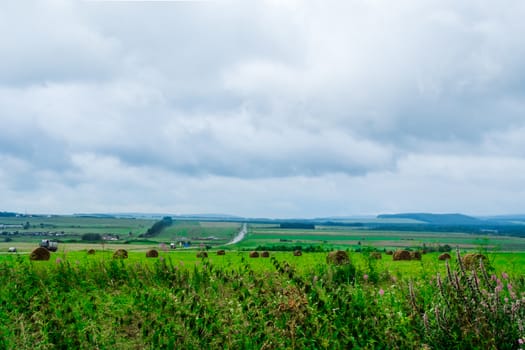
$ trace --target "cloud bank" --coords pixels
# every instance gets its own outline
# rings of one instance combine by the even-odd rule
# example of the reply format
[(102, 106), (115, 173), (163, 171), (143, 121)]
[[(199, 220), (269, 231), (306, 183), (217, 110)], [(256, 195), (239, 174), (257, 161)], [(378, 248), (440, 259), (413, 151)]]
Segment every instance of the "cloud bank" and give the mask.
[(451, 1), (357, 1), (321, 3), (314, 1), (121, 2), (101, 1), (68, 1), (2, 2), (0, 12), (0, 43), (0, 194), (2, 209), (46, 213), (145, 211), (179, 213), (216, 212), (250, 216), (297, 216), (356, 215), (404, 211), (465, 212), (475, 214), (518, 213), (525, 205), (522, 187), (525, 167), (525, 49), (519, 35), (525, 31), (525, 4), (515, 0), (496, 5), (488, 1), (458, 3)]

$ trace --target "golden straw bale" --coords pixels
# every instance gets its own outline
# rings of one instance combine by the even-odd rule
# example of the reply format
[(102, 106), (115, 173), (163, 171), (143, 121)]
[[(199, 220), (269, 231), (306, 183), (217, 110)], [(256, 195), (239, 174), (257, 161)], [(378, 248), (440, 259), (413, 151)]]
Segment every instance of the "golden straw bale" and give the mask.
[(411, 260), (421, 260), (422, 258), (421, 252), (417, 251), (411, 251), (410, 254)]
[(382, 256), (380, 252), (371, 252), (370, 254), (370, 258), (375, 259), (382, 259)]
[(480, 260), (481, 260), (484, 266), (487, 267), (489, 266), (489, 261), (487, 257), (482, 254), (478, 253), (471, 253), (464, 255), (462, 258), (462, 262), (466, 270), (476, 270), (480, 268)]
[(394, 261), (405, 260), (411, 260), (411, 255), (409, 251), (405, 250), (398, 250), (393, 253), (393, 259)]
[(151, 249), (146, 252), (146, 257), (151, 258), (157, 258), (159, 254), (158, 255), (158, 251), (154, 249)]
[(326, 260), (327, 260), (327, 263), (338, 265), (348, 264), (350, 261), (347, 251), (339, 250), (337, 251), (333, 251), (328, 253)]
[(207, 252), (203, 251), (199, 251), (196, 255), (197, 258), (207, 258), (208, 256)]
[(450, 254), (448, 253), (444, 253), (440, 255), (439, 254), (438, 260), (444, 261), (445, 260), (450, 260), (451, 258)]
[(115, 259), (127, 259), (128, 257), (128, 252), (124, 249), (118, 249), (114, 252), (113, 257)]
[(42, 247), (38, 247), (31, 252), (30, 256), (30, 260), (49, 260), (50, 258), (50, 253), (47, 249)]

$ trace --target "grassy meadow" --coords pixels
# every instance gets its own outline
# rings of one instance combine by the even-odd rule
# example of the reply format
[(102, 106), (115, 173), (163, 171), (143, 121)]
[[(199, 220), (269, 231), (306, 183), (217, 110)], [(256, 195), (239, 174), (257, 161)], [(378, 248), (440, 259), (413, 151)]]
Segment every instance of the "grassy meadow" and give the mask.
[[(0, 348), (13, 349), (400, 349), (521, 349), (525, 340), (525, 252), (516, 250), (523, 243), (519, 238), (451, 233), (370, 232), (348, 228), (320, 227), (315, 230), (280, 229), (274, 225), (250, 225), (245, 239), (237, 244), (224, 246), (240, 229), (240, 223), (196, 222), (176, 222), (152, 239), (109, 242), (61, 242), (48, 261), (30, 261), (30, 252), (37, 247), (41, 237), (0, 243)], [(426, 246), (450, 244), (454, 247), (449, 261), (438, 260), (439, 252), (422, 254), (421, 260), (396, 261), (383, 250), (403, 248), (417, 249)], [(133, 223), (132, 237), (149, 228), (144, 221), (105, 219), (92, 221), (83, 219), (78, 223), (64, 221), (63, 227), (89, 225), (127, 231)], [(201, 247), (169, 249), (166, 244), (179, 238), (218, 238), (205, 259), (196, 256)], [(282, 248), (317, 246), (325, 250), (321, 252), (304, 252), (297, 257), (290, 251), (270, 251), (270, 257), (250, 258), (249, 251), (257, 247)], [(337, 265), (327, 261), (328, 250), (343, 248), (349, 256), (348, 262)], [(483, 253), (487, 259), (467, 266), (459, 257), (474, 252)], [(118, 249), (127, 249), (128, 259), (113, 259), (113, 252)], [(145, 252), (151, 249), (158, 250), (158, 258), (147, 258)], [(17, 247), (18, 253), (6, 252), (11, 245)], [(216, 255), (217, 249), (225, 249), (225, 255)]]
[(297, 246), (319, 246), (328, 249), (359, 249), (365, 247), (380, 249), (420, 249), (425, 245), (429, 247), (443, 245), (471, 250), (514, 251), (525, 251), (525, 238), (509, 236), (483, 235), (457, 232), (452, 232), (386, 231), (367, 230), (345, 227), (323, 226), (316, 226), (315, 230), (301, 229), (283, 229), (276, 225), (267, 225), (255, 224), (249, 226), (249, 231), (247, 236), (237, 247), (248, 249), (253, 249), (257, 247), (286, 246), (290, 247)]

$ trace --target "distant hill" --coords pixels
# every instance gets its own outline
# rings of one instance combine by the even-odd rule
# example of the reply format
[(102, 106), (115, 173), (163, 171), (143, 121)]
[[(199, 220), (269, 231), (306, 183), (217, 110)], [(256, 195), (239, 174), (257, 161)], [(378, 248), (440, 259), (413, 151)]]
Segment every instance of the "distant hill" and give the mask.
[(521, 214), (517, 214), (519, 215), (503, 215), (484, 217), (484, 219), (485, 219), (493, 221), (504, 222), (525, 222), (525, 215)]
[(386, 214), (378, 215), (377, 219), (408, 219), (417, 220), (428, 224), (437, 225), (482, 225), (488, 222), (484, 220), (462, 214), (455, 213), (453, 214), (443, 214), (421, 213), (401, 213), (399, 214)]

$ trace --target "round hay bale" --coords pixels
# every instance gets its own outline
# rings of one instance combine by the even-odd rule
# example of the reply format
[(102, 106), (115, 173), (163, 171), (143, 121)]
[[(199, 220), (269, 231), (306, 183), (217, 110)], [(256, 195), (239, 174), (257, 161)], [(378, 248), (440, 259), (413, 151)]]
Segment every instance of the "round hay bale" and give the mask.
[(463, 256), (462, 259), (463, 264), (466, 270), (475, 270), (479, 269), (480, 264), (480, 260), (482, 261), (485, 267), (489, 267), (489, 261), (487, 257), (482, 254), (478, 253), (470, 253)]
[(439, 254), (438, 260), (442, 261), (446, 260), (450, 260), (451, 258), (450, 254), (448, 253), (444, 253), (440, 255)]
[(410, 255), (411, 260), (420, 260), (422, 259), (422, 255), (420, 251), (412, 251), (411, 250)]
[(270, 255), (271, 254), (267, 251), (263, 251), (261, 254), (261, 257), (266, 258), (268, 258)]
[(218, 250), (217, 253), (217, 255), (225, 255), (226, 254), (225, 250)]
[(398, 250), (393, 253), (393, 259), (394, 261), (407, 260), (411, 260), (411, 255), (409, 251), (405, 250)]
[(128, 252), (124, 249), (118, 249), (114, 252), (113, 257), (115, 259), (127, 259), (128, 257)]
[(41, 261), (46, 260), (46, 261), (50, 259), (50, 253), (47, 249), (42, 247), (38, 247), (31, 252), (30, 256), (30, 260), (39, 260)]
[(337, 251), (333, 251), (328, 253), (326, 260), (327, 260), (327, 263), (338, 265), (348, 264), (350, 261), (347, 251), (339, 250)]
[(370, 258), (375, 259), (382, 259), (382, 256), (380, 252), (371, 252), (370, 254)]
[(146, 252), (146, 257), (149, 258), (157, 258), (159, 254), (158, 255), (158, 251), (154, 249), (151, 249)]
[(96, 250), (95, 252), (95, 249), (89, 249), (87, 252), (87, 254), (91, 255), (95, 254)]
[(394, 252), (392, 250), (388, 250), (384, 253), (388, 255), (393, 255)]
[(208, 256), (207, 252), (203, 251), (201, 251), (197, 253), (196, 257), (199, 258), (207, 258)]
[(256, 251), (252, 251), (249, 253), (249, 257), (252, 258), (257, 258), (259, 257), (259, 253)]
[(302, 256), (302, 251), (300, 250), (295, 250), (293, 253), (294, 256)]

